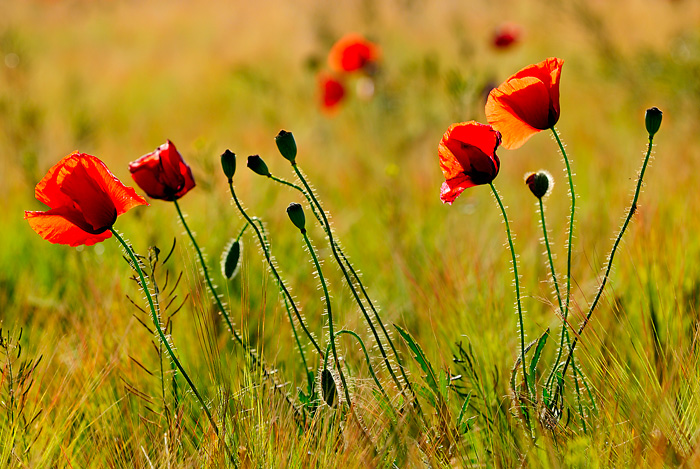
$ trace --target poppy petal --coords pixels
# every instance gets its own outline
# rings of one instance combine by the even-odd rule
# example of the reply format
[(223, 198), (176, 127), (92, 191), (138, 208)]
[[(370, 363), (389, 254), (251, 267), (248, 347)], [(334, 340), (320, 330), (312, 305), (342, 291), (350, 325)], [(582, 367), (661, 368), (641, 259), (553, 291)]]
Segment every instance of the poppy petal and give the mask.
[(97, 158), (93, 156), (84, 154), (87, 161), (86, 169), (91, 177), (98, 181), (109, 197), (117, 210), (117, 215), (121, 215), (132, 208), (141, 205), (148, 205), (145, 199), (136, 193), (134, 188), (126, 186)]
[[(80, 210), (75, 210), (83, 223), (76, 223), (88, 232), (102, 232), (113, 225), (117, 217), (116, 209), (108, 194), (104, 190), (88, 173), (87, 169), (83, 165), (79, 165), (62, 177), (61, 191), (69, 197)], [(59, 171), (66, 171), (65, 167)]]
[(466, 189), (476, 185), (467, 175), (461, 174), (456, 177), (451, 179), (448, 179), (442, 184), (440, 198), (443, 203), (452, 204), (455, 199)]
[(488, 122), (502, 133), (503, 146), (509, 149), (519, 148), (534, 134), (549, 127), (549, 92), (546, 85), (538, 79), (533, 77), (526, 77), (510, 80), (490, 92), (485, 109)]
[(85, 245), (90, 246), (107, 239), (111, 237), (112, 233), (108, 230), (98, 234), (93, 234), (86, 232), (70, 221), (64, 216), (64, 212), (62, 208), (54, 209), (45, 212), (39, 211), (25, 211), (25, 218), (29, 223), (32, 229), (36, 232), (43, 238), (52, 243), (73, 246)]
[(88, 177), (95, 180), (107, 194), (119, 215), (138, 205), (148, 205), (148, 203), (131, 188), (126, 186), (113, 175), (101, 160), (93, 156), (76, 151), (65, 157), (50, 169), (35, 188), (35, 195), (37, 199), (52, 208), (71, 206), (74, 202), (62, 189), (65, 178), (75, 170), (79, 165), (84, 167)]
[(48, 170), (47, 174), (42, 178), (35, 188), (35, 195), (36, 199), (52, 208), (69, 205), (72, 205), (73, 201), (65, 194), (61, 191), (60, 186), (62, 180), (65, 175), (61, 170), (65, 168), (69, 172), (78, 165), (80, 160), (80, 153), (76, 151), (62, 159), (56, 164)]

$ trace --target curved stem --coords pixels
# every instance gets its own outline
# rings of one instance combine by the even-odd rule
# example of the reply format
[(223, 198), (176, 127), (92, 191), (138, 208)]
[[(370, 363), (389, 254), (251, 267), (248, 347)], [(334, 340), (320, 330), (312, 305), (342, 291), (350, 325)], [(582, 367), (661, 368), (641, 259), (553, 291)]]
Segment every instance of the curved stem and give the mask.
[(514, 274), (516, 293), (516, 297), (520, 331), (521, 353), (521, 360), (524, 383), (528, 383), (525, 359), (525, 333), (523, 321), (523, 315), (521, 301), (519, 278), (517, 268), (517, 259), (512, 238), (512, 236), (505, 208), (497, 191), (491, 182), (490, 186), (498, 204), (501, 210), (506, 227), (507, 235), (511, 253)]
[(182, 374), (204, 410), (216, 435), (219, 436), (219, 430), (208, 408), (193, 382), (180, 363), (170, 345), (162, 330), (159, 318), (156, 313), (154, 303), (139, 262), (132, 250), (113, 227), (109, 229), (115, 237), (120, 243), (132, 261), (133, 265), (139, 276), (142, 287), (146, 295), (150, 309), (153, 323), (161, 341), (164, 345), (171, 359), (178, 369)]
[(569, 160), (563, 144), (555, 128), (553, 126), (551, 129), (561, 152), (565, 163), (567, 173), (571, 202), (567, 248), (567, 263), (566, 282), (565, 305), (563, 309), (560, 307), (563, 319), (559, 352), (553, 368), (547, 381), (549, 383), (554, 375), (554, 371), (560, 362), (565, 339), (568, 346), (570, 344), (567, 327), (568, 315), (570, 309), (571, 287), (572, 244), (573, 236), (573, 230), (575, 215), (575, 206), (576, 198), (572, 173)]
[[(388, 403), (392, 403), (389, 398), (383, 387), (377, 377), (374, 371), (366, 348), (361, 338), (354, 331), (342, 329), (336, 333), (336, 337), (342, 334), (347, 334), (353, 336), (358, 342), (362, 349), (364, 355), (371, 375), (375, 383), (384, 397)], [(392, 410), (394, 410), (392, 405)]]
[[(204, 257), (192, 232), (189, 227), (176, 199), (174, 203), (181, 221), (187, 232), (196, 251), (209, 289), (211, 294), (214, 298), (218, 308), (225, 320), (234, 338), (248, 355), (250, 358), (253, 366), (258, 366), (264, 377), (274, 381), (273, 374), (268, 370), (263, 358), (258, 356), (255, 350), (244, 340), (242, 335), (236, 330), (232, 323), (228, 312), (224, 306), (217, 291), (214, 286), (209, 274)], [(296, 418), (300, 418), (301, 412), (291, 400), (285, 392), (282, 392), (283, 397), (292, 408)], [(247, 222), (236, 237), (239, 241), (243, 234), (250, 224)], [(280, 388), (275, 384), (274, 389), (279, 390)], [(305, 360), (304, 365), (308, 370)]]
[[(275, 267), (265, 240), (258, 227), (254, 223), (251, 217), (246, 213), (236, 195), (232, 182), (229, 182), (230, 193), (237, 207), (248, 223), (252, 226), (255, 231), (268, 264), (285, 298), (293, 310), (302, 328), (319, 355), (323, 356), (323, 352), (306, 326), (296, 305), (281, 277)], [(305, 363), (304, 353), (295, 331), (295, 336), (301, 354)], [(292, 322), (290, 314), (290, 322)], [(307, 373), (308, 375), (308, 366)]]
[[(649, 161), (653, 145), (653, 136), (649, 134), (647, 152), (638, 178), (634, 197), (622, 227), (614, 243), (609, 256), (602, 282), (583, 322), (580, 326), (570, 348), (564, 367), (562, 375), (565, 376), (568, 367), (573, 357), (574, 350), (583, 331), (590, 319), (601, 297), (609, 276), (615, 254), (623, 236), (637, 208), (637, 203), (641, 189), (645, 172)], [(559, 388), (557, 388), (557, 393), (559, 392)]]
[(330, 341), (333, 355), (343, 386), (347, 402), (350, 407), (352, 405), (347, 384), (338, 357), (335, 341), (335, 337), (332, 310), (331, 303), (326, 282), (324, 277), (315, 251), (309, 239), (305, 229), (302, 229), (301, 232), (307, 247), (311, 255), (323, 289), (324, 293), (327, 314), (329, 321), (329, 329)]
[[(220, 297), (215, 288), (212, 282), (202, 253), (196, 241), (192, 232), (189, 227), (177, 201), (175, 199), (174, 204), (180, 219), (197, 253), (200, 263), (208, 288), (216, 303), (219, 310), (223, 316), (232, 334), (236, 340), (246, 351), (250, 350), (248, 346), (242, 337), (234, 327), (230, 319), (228, 312), (222, 303)], [(250, 355), (254, 363), (257, 363), (257, 357), (251, 353)]]
[(250, 225), (247, 221), (239, 233), (236, 238), (237, 241), (241, 241), (240, 240), (246, 230)]
[[(334, 240), (331, 227), (325, 212), (315, 196), (308, 183), (299, 169), (296, 163), (292, 163), (292, 167), (304, 186), (309, 197), (310, 197), (312, 205), (315, 205), (323, 221), (323, 226), (329, 241), (333, 255), (343, 274), (356, 302), (360, 308), (373, 334), (378, 347), (384, 359), (387, 368), (398, 389), (403, 391), (403, 387), (394, 372), (375, 327), (364, 306), (342, 261), (341, 261), (336, 242)], [(418, 402), (414, 398), (413, 402)]]
[[(413, 396), (413, 400), (417, 403), (416, 396), (409, 379), (406, 373), (395, 345), (378, 312), (364, 286), (359, 276), (346, 256), (337, 241), (335, 241), (330, 233), (330, 226), (325, 223), (319, 212), (323, 208), (317, 208), (309, 193), (302, 188), (286, 180), (270, 175), (269, 178), (279, 183), (292, 188), (303, 194), (310, 206), (315, 217), (324, 230), (329, 236), (343, 261), (347, 267), (360, 290), (363, 296), (373, 313), (394, 355), (400, 372), (401, 372), (405, 385)], [(385, 354), (380, 342), (379, 347), (389, 371), (393, 375), (392, 370), (388, 362), (388, 358)], [(404, 387), (400, 385), (397, 379), (393, 379), (406, 399)], [(348, 281), (349, 288), (354, 289), (353, 283)], [(346, 275), (346, 281), (349, 280)]]
[[(362, 295), (369, 306), (385, 337), (390, 346), (399, 369), (403, 378), (405, 385), (411, 393), (415, 402), (417, 403), (415, 392), (401, 362), (401, 358), (387, 329), (380, 317), (378, 312), (359, 276), (348, 259), (338, 243), (330, 234), (330, 227), (319, 214), (319, 210), (323, 210), (319, 203), (318, 209), (309, 193), (297, 185), (283, 179), (270, 175), (269, 178), (279, 183), (297, 190), (305, 197), (314, 215), (323, 229), (328, 235), (341, 257), (361, 291)], [(379, 343), (379, 349), (382, 354), (388, 369), (402, 394), (407, 398), (404, 388), (395, 377), (383, 348)], [(354, 290), (354, 285), (346, 276), (346, 280), (350, 288)], [(372, 327), (371, 321), (369, 326)]]

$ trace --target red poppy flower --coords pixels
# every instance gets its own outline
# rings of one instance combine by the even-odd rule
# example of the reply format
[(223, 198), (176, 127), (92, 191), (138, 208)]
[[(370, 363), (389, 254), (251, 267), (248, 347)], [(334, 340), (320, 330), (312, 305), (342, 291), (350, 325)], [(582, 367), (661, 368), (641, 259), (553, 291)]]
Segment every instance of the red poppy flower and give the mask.
[(348, 34), (336, 42), (330, 50), (328, 60), (330, 67), (337, 72), (351, 72), (368, 68), (375, 64), (379, 60), (380, 50), (378, 46), (357, 34)]
[(172, 201), (179, 199), (195, 186), (195, 184), (191, 170), (175, 147), (173, 143), (169, 140), (153, 152), (143, 156), (129, 164), (129, 170), (134, 180), (143, 191), (151, 198)]
[(118, 216), (138, 205), (148, 205), (146, 201), (131, 188), (120, 182), (98, 158), (77, 151), (65, 157), (48, 171), (42, 180), (36, 186), (35, 195), (38, 200), (50, 207), (49, 211), (25, 211), (25, 217), (34, 231), (51, 243), (74, 246), (83, 245), (89, 246), (109, 238), (111, 234), (110, 230)]
[(443, 136), (438, 149), (441, 168), (446, 180), (441, 186), (441, 200), (445, 203), (451, 204), (465, 189), (473, 186), (492, 183), (499, 171), (500, 161), (495, 152), (501, 141), (501, 134), (489, 125), (481, 124), (474, 121), (463, 123), (457, 123), (450, 126)]
[(549, 58), (544, 61), (524, 68), (512, 76), (502, 84), (490, 92), (485, 109), (487, 120), (496, 129), (501, 132), (503, 139), (503, 146), (509, 149), (519, 148), (534, 134), (540, 131), (552, 128), (558, 121), (560, 115), (559, 92), (559, 83), (563, 60), (556, 58)]
[(492, 41), (494, 47), (500, 49), (504, 49), (508, 48), (519, 41), (521, 34), (521, 28), (517, 25), (513, 23), (503, 23), (494, 31)]
[(325, 110), (332, 110), (345, 98), (345, 87), (343, 83), (329, 74), (325, 73), (321, 73), (318, 78), (319, 89), (321, 96), (321, 104)]

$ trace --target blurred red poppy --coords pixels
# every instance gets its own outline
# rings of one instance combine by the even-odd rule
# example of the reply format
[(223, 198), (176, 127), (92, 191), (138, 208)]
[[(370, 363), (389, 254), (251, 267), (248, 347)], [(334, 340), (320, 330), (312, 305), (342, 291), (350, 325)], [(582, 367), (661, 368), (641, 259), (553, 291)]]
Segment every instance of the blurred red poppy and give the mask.
[(490, 92), (485, 109), (487, 119), (490, 124), (502, 134), (504, 147), (510, 149), (519, 148), (534, 134), (540, 131), (552, 128), (558, 121), (560, 115), (559, 92), (559, 84), (563, 60), (556, 58), (549, 58), (544, 61), (524, 68), (512, 76), (502, 84)]
[(336, 42), (331, 49), (329, 53), (328, 60), (331, 69), (337, 72), (351, 72), (359, 70), (367, 70), (378, 61), (380, 54), (380, 50), (378, 46), (360, 35), (352, 33), (345, 36)]
[(481, 124), (474, 121), (452, 124), (443, 136), (438, 148), (440, 165), (446, 180), (441, 187), (441, 200), (445, 203), (451, 204), (465, 189), (473, 186), (492, 183), (499, 171), (500, 163), (496, 150), (501, 142), (501, 134), (489, 125)]
[(339, 80), (331, 75), (326, 73), (321, 73), (318, 77), (318, 81), (322, 107), (326, 110), (334, 110), (344, 98), (346, 93), (344, 84)]
[(138, 205), (148, 205), (145, 199), (138, 195), (133, 188), (126, 186), (113, 175), (101, 160), (93, 156), (76, 151), (65, 157), (48, 171), (42, 180), (36, 186), (35, 195), (38, 200), (50, 207), (49, 211), (25, 211), (25, 217), (34, 231), (51, 243), (74, 246), (83, 245), (89, 246), (109, 238), (111, 234), (110, 230), (118, 216)]
[(493, 34), (492, 43), (495, 48), (502, 49), (506, 49), (518, 42), (520, 39), (522, 32), (521, 28), (517, 24), (511, 23), (503, 23), (497, 27)]
[(134, 180), (143, 191), (151, 198), (172, 201), (179, 199), (196, 185), (190, 168), (186, 163), (172, 142), (169, 140), (154, 151), (141, 157), (129, 164), (129, 170)]

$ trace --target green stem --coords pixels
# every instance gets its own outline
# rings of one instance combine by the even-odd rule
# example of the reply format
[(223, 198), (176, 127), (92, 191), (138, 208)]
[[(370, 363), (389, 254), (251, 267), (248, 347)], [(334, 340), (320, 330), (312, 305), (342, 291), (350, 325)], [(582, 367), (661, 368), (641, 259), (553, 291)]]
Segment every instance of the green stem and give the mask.
[[(242, 335), (235, 329), (230, 319), (230, 316), (223, 304), (218, 293), (215, 288), (209, 274), (204, 257), (192, 232), (186, 223), (186, 219), (176, 199), (174, 203), (181, 221), (187, 232), (196, 251), (209, 289), (211, 294), (214, 298), (218, 308), (225, 320), (234, 338), (248, 355), (253, 365), (258, 367), (265, 378), (273, 379), (273, 376), (267, 368), (262, 357), (258, 357), (256, 353), (244, 339)], [(300, 411), (286, 393), (282, 392), (285, 400), (291, 406), (295, 413), (295, 417), (300, 418)], [(239, 240), (249, 225), (247, 221), (238, 235), (236, 240)], [(276, 384), (273, 389), (280, 389)], [(304, 360), (305, 368), (306, 364)]]
[[(222, 303), (220, 297), (215, 288), (212, 282), (201, 250), (197, 243), (193, 234), (189, 227), (177, 201), (175, 199), (174, 204), (180, 219), (197, 253), (200, 263), (208, 288), (216, 303), (219, 310), (223, 316), (232, 334), (236, 340), (246, 351), (250, 352), (250, 349), (242, 337), (234, 327), (230, 319), (228, 312)], [(253, 354), (249, 352), (254, 364), (257, 363), (257, 357)]]
[(521, 303), (520, 286), (517, 268), (517, 259), (512, 238), (512, 236), (505, 208), (497, 191), (493, 183), (489, 183), (490, 186), (498, 204), (501, 210), (506, 227), (507, 235), (511, 253), (514, 274), (516, 293), (516, 297), (520, 331), (521, 353), (521, 358), (523, 377), (526, 384), (528, 382), (525, 360), (525, 333), (523, 319), (523, 315)]
[[(374, 371), (372, 366), (371, 361), (366, 348), (361, 338), (353, 331), (344, 329), (339, 331), (335, 334), (336, 338), (342, 334), (347, 334), (353, 336), (358, 342), (362, 349), (364, 355), (371, 375), (376, 385), (389, 405), (392, 404), (388, 396), (380, 382), (377, 377)], [(392, 410), (394, 410), (392, 405)]]
[(558, 303), (560, 311), (563, 311), (563, 305), (559, 286), (557, 277), (555, 271), (551, 250), (548, 238), (548, 234), (546, 226), (543, 202), (542, 198), (539, 198), (538, 200), (544, 239), (545, 246), (547, 251), (550, 270), (554, 285), (557, 296)]
[[(367, 292), (359, 276), (345, 255), (338, 242), (333, 239), (330, 233), (330, 227), (324, 221), (319, 213), (322, 208), (317, 209), (316, 205), (307, 191), (300, 187), (286, 180), (270, 175), (269, 178), (279, 183), (292, 188), (303, 194), (310, 206), (315, 217), (324, 230), (329, 236), (343, 261), (347, 267), (366, 301), (373, 313), (376, 320), (379, 324), (397, 362), (398, 368), (402, 375), (405, 385), (409, 390), (413, 397), (413, 401), (419, 405), (409, 379), (406, 373), (395, 345), (378, 312)], [(385, 353), (379, 341), (379, 347), (389, 371), (394, 376)], [(405, 391), (404, 387), (399, 384), (397, 379), (393, 379), (406, 399)], [(354, 283), (348, 282), (349, 288), (354, 289)]]
[(236, 238), (236, 241), (240, 241), (241, 238), (246, 230), (250, 225), (247, 221), (239, 233)]
[(196, 387), (177, 358), (162, 330), (159, 319), (156, 313), (154, 303), (139, 262), (132, 250), (113, 227), (109, 229), (120, 243), (130, 258), (135, 269), (139, 276), (141, 285), (146, 295), (150, 309), (153, 323), (161, 341), (165, 347), (171, 359), (185, 379), (204, 410), (217, 436), (219, 435), (219, 430), (208, 408)]
[[(565, 376), (568, 367), (573, 357), (574, 350), (582, 333), (589, 321), (601, 297), (609, 276), (615, 254), (623, 236), (633, 216), (637, 209), (637, 203), (641, 189), (645, 172), (649, 161), (653, 145), (653, 136), (649, 135), (647, 152), (638, 178), (634, 197), (622, 227), (614, 243), (608, 259), (603, 279), (594, 299), (585, 318), (572, 342), (564, 367), (562, 375)], [(557, 392), (560, 392), (558, 387)]]
[(305, 229), (302, 229), (301, 232), (307, 247), (310, 253), (320, 280), (324, 293), (326, 307), (329, 323), (329, 333), (331, 346), (333, 355), (342, 383), (348, 405), (352, 405), (347, 384), (339, 360), (335, 343), (335, 337), (331, 302), (326, 282), (322, 272), (321, 267), (314, 249), (309, 239)]
[(560, 363), (565, 340), (569, 347), (570, 343), (567, 327), (568, 315), (570, 309), (571, 287), (572, 246), (573, 234), (573, 229), (575, 217), (575, 206), (576, 198), (571, 168), (569, 160), (563, 144), (555, 128), (553, 126), (551, 129), (561, 152), (565, 163), (567, 173), (571, 202), (567, 248), (567, 265), (566, 282), (565, 305), (562, 310), (560, 303), (560, 311), (562, 315), (562, 327), (559, 351), (551, 373), (547, 380), (548, 385), (554, 376), (554, 371)]
[(341, 261), (337, 246), (334, 240), (331, 227), (325, 212), (315, 196), (308, 183), (299, 169), (296, 163), (292, 163), (293, 169), (304, 186), (313, 206), (315, 205), (323, 221), (322, 225), (328, 237), (332, 252), (345, 278), (348, 285), (370, 328), (390, 374), (398, 389), (403, 391), (403, 387), (394, 372), (372, 320), (369, 316), (342, 261)]
[[(257, 236), (267, 262), (285, 298), (285, 305), (287, 301), (292, 308), (302, 328), (319, 355), (323, 357), (323, 352), (306, 326), (296, 305), (287, 288), (276, 269), (267, 245), (260, 230), (243, 208), (235, 193), (233, 183), (229, 182), (230, 193), (238, 209), (247, 221), (253, 228)], [(295, 329), (293, 328), (294, 332), (295, 338), (304, 362), (306, 364), (306, 359)], [(290, 313), (290, 321), (293, 325), (293, 321)], [(307, 368), (307, 376), (308, 374), (308, 366)]]

